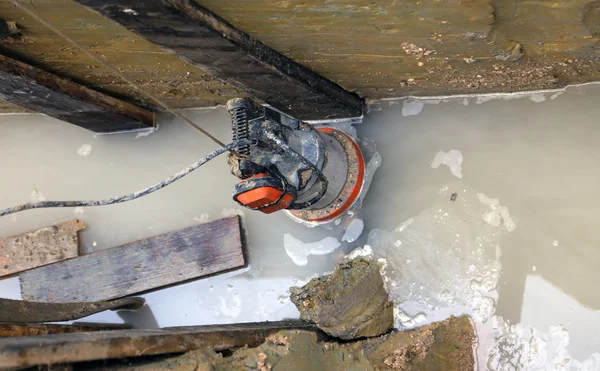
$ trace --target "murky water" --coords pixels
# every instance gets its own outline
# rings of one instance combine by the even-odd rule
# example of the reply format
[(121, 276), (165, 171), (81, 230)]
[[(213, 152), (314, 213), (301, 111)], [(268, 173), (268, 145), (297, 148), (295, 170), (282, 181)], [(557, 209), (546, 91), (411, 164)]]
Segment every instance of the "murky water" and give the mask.
[[(368, 244), (378, 257), (385, 257), (388, 288), (398, 303), (397, 324), (408, 328), (452, 314), (469, 313), (475, 318), (480, 338), (479, 369), (568, 369), (572, 367), (595, 369), (599, 368), (600, 298), (595, 289), (600, 278), (600, 212), (597, 183), (600, 179), (600, 132), (598, 125), (600, 85), (568, 89), (564, 94), (551, 93), (493, 99), (487, 97), (416, 101), (391, 101), (372, 104), (364, 123), (358, 126), (359, 136), (374, 140), (383, 159), (358, 217), (365, 222), (362, 236), (342, 239), (348, 221), (330, 229), (301, 227), (282, 214), (265, 215), (240, 209), (231, 199), (230, 190), (237, 180), (230, 174), (223, 158), (214, 160), (191, 175), (157, 193), (129, 203), (98, 208), (29, 211), (0, 219), (1, 235), (13, 235), (69, 218), (78, 218), (89, 225), (81, 234), (82, 252), (92, 252), (232, 214), (243, 213), (248, 242), (250, 268), (145, 294), (149, 306), (142, 312), (103, 313), (88, 320), (132, 323), (139, 326), (168, 326), (272, 320), (299, 316), (287, 297), (289, 286), (332, 270), (336, 262), (352, 249)], [(50, 199), (91, 199), (119, 195), (141, 189), (172, 174), (216, 147), (192, 129), (166, 116), (160, 119), (160, 131), (144, 137), (137, 134), (99, 136), (47, 117), (25, 115), (1, 116), (0, 158), (4, 167), (0, 208), (39, 197)], [(224, 109), (186, 111), (194, 120), (226, 142), (229, 137), (229, 118)], [(335, 251), (298, 260), (289, 257), (283, 244), (285, 234), (297, 252), (299, 241), (314, 243), (308, 251)], [(19, 298), (18, 279), (0, 280), (0, 296)]]

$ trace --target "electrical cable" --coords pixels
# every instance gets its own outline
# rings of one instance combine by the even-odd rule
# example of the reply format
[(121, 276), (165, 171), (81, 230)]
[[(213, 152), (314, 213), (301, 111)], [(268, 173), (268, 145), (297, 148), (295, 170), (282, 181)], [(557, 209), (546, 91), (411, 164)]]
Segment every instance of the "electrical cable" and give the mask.
[[(30, 9), (29, 9), (17, 0), (13, 0), (13, 4), (59, 36), (74, 46), (107, 69), (131, 86), (134, 90), (143, 95), (167, 111), (188, 124), (219, 145), (223, 147), (226, 145), (207, 131), (191, 121), (190, 119), (171, 108), (165, 102), (144, 90), (131, 80), (126, 77), (99, 57), (95, 55), (87, 48), (68, 36), (51, 24), (43, 19)], [(240, 156), (236, 151), (230, 151), (236, 155)]]
[(152, 186), (139, 191), (118, 197), (103, 200), (81, 201), (49, 201), (31, 202), (18, 205), (8, 208), (0, 210), (0, 217), (11, 214), (30, 209), (45, 208), (72, 207), (82, 207), (101, 206), (127, 202), (145, 196), (163, 188), (182, 178), (214, 158), (237, 147), (247, 145), (254, 144), (254, 140), (244, 139), (226, 145), (216, 150), (168, 178)]
[[(25, 6), (18, 0), (12, 0), (13, 4), (56, 34), (77, 48), (86, 55), (100, 64), (124, 81), (140, 94), (145, 96), (156, 104), (194, 128), (222, 147), (197, 162), (189, 166), (178, 173), (153, 186), (134, 193), (115, 198), (95, 201), (45, 201), (22, 204), (6, 209), (0, 210), (0, 217), (6, 215), (30, 209), (39, 208), (66, 207), (95, 206), (107, 205), (125, 202), (147, 195), (166, 186), (188, 174), (210, 160), (226, 151), (239, 158), (247, 158), (233, 149), (253, 142), (248, 140), (242, 140), (226, 145), (207, 131), (194, 123), (187, 117), (171, 108), (168, 104), (141, 88), (134, 82), (126, 77), (102, 59), (94, 54), (87, 48), (68, 36), (51, 24), (43, 19), (30, 9)], [(292, 203), (289, 209), (300, 209), (308, 207), (314, 204), (326, 193), (328, 186), (328, 181), (317, 167), (301, 155), (292, 149), (284, 142), (271, 133), (267, 133), (267, 137), (276, 143), (286, 152), (313, 169), (317, 175), (317, 180), (321, 185), (320, 189), (310, 200), (300, 203)]]

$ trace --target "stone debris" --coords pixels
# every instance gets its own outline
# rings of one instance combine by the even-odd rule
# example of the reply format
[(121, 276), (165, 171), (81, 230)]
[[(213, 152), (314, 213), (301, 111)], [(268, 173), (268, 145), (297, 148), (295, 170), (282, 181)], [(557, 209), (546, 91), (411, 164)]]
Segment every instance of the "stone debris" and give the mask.
[(345, 340), (382, 335), (393, 327), (393, 306), (384, 287), (379, 265), (374, 262), (359, 258), (340, 262), (332, 275), (312, 279), (309, 283), (302, 287), (294, 287), (290, 289), (292, 302), (296, 305), (301, 314), (301, 319), (314, 323), (322, 330), (332, 336)]
[(505, 52), (494, 55), (496, 59), (507, 62), (513, 62), (518, 60), (522, 58), (525, 54), (524, 48), (521, 44), (517, 42), (513, 42), (512, 44)]

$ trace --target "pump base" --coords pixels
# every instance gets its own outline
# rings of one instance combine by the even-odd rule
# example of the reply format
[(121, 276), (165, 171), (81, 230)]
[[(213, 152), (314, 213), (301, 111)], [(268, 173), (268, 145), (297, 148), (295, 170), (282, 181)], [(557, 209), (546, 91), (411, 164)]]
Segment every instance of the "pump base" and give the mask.
[(293, 219), (299, 222), (318, 225), (327, 223), (332, 221), (346, 212), (352, 207), (359, 198), (363, 188), (365, 177), (365, 162), (361, 151), (357, 143), (347, 134), (340, 130), (329, 127), (319, 127), (317, 130), (325, 133), (332, 137), (339, 142), (347, 155), (348, 171), (346, 181), (338, 196), (335, 200), (328, 205), (320, 209), (286, 210), (286, 213)]

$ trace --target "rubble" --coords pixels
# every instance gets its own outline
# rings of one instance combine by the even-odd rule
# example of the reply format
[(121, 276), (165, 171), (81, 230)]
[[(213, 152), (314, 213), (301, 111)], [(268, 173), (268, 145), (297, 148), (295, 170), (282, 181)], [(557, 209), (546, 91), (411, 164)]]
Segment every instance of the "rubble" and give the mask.
[(319, 329), (332, 336), (345, 340), (382, 335), (393, 327), (393, 306), (384, 287), (378, 264), (374, 262), (360, 258), (346, 261), (339, 264), (332, 275), (315, 278), (301, 288), (295, 287), (291, 289), (291, 300), (297, 307), (301, 314), (300, 319), (315, 323)]

